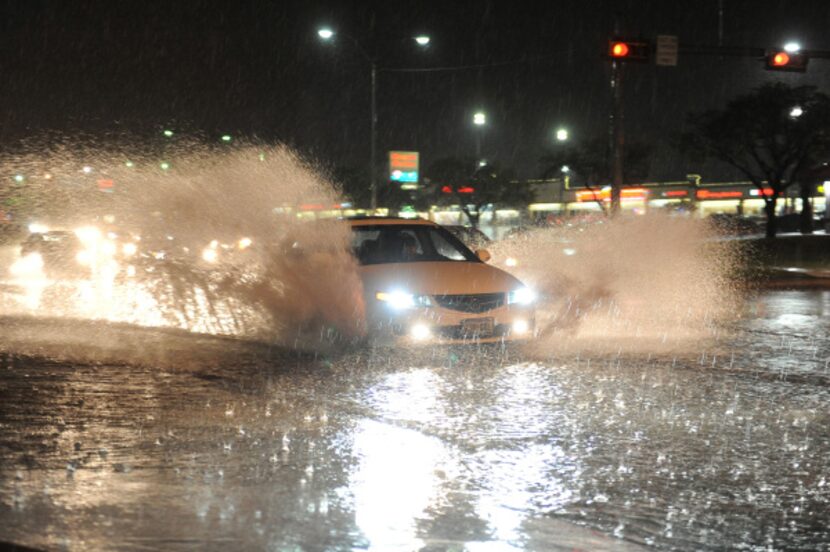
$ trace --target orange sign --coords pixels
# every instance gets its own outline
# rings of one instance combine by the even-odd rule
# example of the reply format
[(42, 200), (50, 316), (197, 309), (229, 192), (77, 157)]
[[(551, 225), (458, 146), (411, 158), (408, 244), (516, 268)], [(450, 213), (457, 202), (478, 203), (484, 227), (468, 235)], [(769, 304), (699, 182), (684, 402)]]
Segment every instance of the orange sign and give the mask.
[(726, 190), (714, 191), (702, 189), (697, 191), (697, 199), (734, 199), (743, 197), (743, 192), (739, 190)]
[[(576, 191), (576, 198), (578, 202), (599, 201), (610, 201), (611, 197), (611, 191), (609, 187), (598, 191)], [(648, 190), (641, 188), (625, 188), (621, 189), (621, 200), (645, 200), (648, 194)]]
[(390, 167), (400, 169), (418, 169), (418, 152), (398, 152), (394, 151), (390, 153)]

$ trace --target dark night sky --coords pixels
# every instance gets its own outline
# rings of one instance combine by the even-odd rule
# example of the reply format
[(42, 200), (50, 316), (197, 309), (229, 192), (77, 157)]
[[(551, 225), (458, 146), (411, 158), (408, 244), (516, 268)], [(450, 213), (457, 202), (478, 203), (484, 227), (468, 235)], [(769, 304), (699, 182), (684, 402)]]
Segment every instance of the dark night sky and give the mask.
[[(601, 134), (608, 120), (608, 64), (599, 58), (618, 12), (626, 35), (678, 34), (681, 44), (716, 44), (719, 0), (681, 1), (618, 1), (578, 0), (535, 2), (509, 1), (334, 2), (177, 0), (164, 2), (4, 0), (0, 16), (0, 138), (7, 149), (22, 139), (47, 133), (154, 136), (166, 126), (215, 138), (223, 132), (288, 143), (323, 163), (356, 165), (368, 158), (369, 100), (369, 66), (349, 43), (322, 44), (314, 31), (324, 23), (357, 37), (387, 67), (434, 67), (528, 60), (524, 63), (450, 72), (382, 73), (379, 78), (379, 150), (408, 149), (421, 150), (425, 163), (439, 155), (471, 155), (475, 146), (471, 115), (479, 107), (488, 113), (484, 153), (526, 176), (539, 175), (538, 157), (553, 146), (552, 130), (564, 124), (576, 138)], [(658, 147), (652, 170), (654, 178), (680, 178), (694, 168), (666, 145), (688, 111), (719, 106), (728, 98), (770, 79), (816, 85), (830, 93), (830, 60), (813, 60), (807, 74), (770, 74), (756, 59), (687, 57), (675, 69), (643, 65), (629, 67), (626, 85), (626, 126), (629, 138), (653, 141)], [(795, 37), (808, 49), (830, 49), (830, 1), (723, 0), (725, 45), (766, 47)], [(427, 51), (420, 51), (408, 38), (422, 30), (434, 38)]]

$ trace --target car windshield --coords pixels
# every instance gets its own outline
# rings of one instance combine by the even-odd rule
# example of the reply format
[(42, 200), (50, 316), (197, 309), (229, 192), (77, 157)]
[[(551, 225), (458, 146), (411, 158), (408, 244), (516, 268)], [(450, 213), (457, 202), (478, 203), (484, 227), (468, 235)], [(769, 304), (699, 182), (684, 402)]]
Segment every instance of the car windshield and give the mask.
[(447, 261), (480, 262), (476, 256), (454, 236), (443, 228), (424, 225), (400, 225), (353, 226), (352, 250), (362, 265), (376, 264)]

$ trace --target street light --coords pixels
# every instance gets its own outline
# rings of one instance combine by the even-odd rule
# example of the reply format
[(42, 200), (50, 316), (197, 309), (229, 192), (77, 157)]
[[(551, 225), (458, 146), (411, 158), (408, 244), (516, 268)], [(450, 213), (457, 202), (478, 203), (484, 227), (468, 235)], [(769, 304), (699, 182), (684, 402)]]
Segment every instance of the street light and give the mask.
[(174, 132), (173, 131), (169, 129), (166, 129), (162, 131), (164, 136), (169, 138), (173, 136), (174, 134)]
[(483, 127), (486, 123), (486, 115), (483, 111), (479, 111), (473, 114), (473, 123), (478, 129), (476, 132), (476, 158), (480, 160), (481, 156)]
[(558, 141), (562, 142), (568, 140), (569, 136), (569, 133), (567, 129), (561, 128), (557, 130), (555, 135), (557, 140)]
[(796, 118), (800, 117), (803, 113), (803, 109), (799, 106), (794, 106), (791, 110), (789, 114), (791, 118)]
[[(370, 76), (371, 86), (370, 109), (371, 124), (370, 139), (370, 178), (371, 208), (373, 212), (377, 207), (377, 173), (376, 169), (377, 147), (377, 83), (378, 63), (375, 55), (370, 55), (357, 39), (350, 35), (341, 33), (345, 37), (354, 44), (357, 50), (371, 66)], [(335, 36), (335, 31), (327, 27), (318, 29), (317, 34), (323, 41), (328, 42)], [(419, 46), (424, 47), (430, 43), (430, 37), (426, 35), (419, 35), (413, 38)]]
[(476, 111), (473, 115), (473, 123), (478, 129), (476, 132), (476, 159), (479, 159), (479, 166), (483, 166), (481, 163), (481, 136), (484, 132), (484, 127), (487, 123), (487, 114), (482, 111)]
[(790, 42), (784, 45), (784, 50), (789, 53), (796, 53), (800, 51), (801, 47), (799, 43), (794, 42)]
[(221, 136), (221, 140), (226, 143), (228, 143), (232, 141), (232, 136), (227, 134), (225, 134)]

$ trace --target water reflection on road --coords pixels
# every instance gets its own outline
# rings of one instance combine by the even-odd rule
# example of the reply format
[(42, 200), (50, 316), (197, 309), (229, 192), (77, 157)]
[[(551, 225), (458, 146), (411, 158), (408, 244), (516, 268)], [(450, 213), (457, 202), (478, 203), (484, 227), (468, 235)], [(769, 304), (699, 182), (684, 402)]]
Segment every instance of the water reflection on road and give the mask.
[[(830, 344), (830, 293), (801, 291), (767, 294), (752, 302), (733, 333), (688, 355), (593, 355), (585, 351), (529, 360), (512, 350), (440, 350), (394, 356), (359, 352), (336, 358), (303, 357), (239, 342), (125, 328), (110, 329), (107, 344), (122, 343), (121, 348), (98, 348), (94, 362), (64, 362), (57, 341), (41, 340), (28, 349), (22, 326), (52, 323), (16, 320), (0, 368), (0, 539), (51, 549), (83, 549), (464, 550), (637, 549), (819, 549), (830, 545), (827, 513), (830, 509)], [(116, 362), (127, 344), (176, 352), (151, 356), (153, 362)]]

